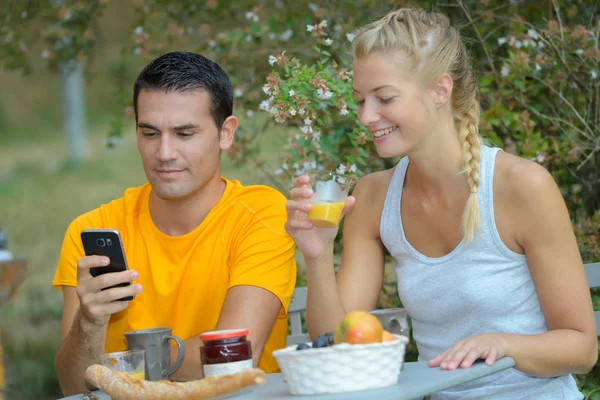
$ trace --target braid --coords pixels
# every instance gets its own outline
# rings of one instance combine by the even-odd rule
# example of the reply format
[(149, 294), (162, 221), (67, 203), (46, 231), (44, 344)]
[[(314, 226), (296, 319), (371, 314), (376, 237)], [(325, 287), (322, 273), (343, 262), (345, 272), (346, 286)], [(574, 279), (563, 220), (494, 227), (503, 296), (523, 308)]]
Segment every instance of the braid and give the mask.
[(458, 138), (461, 145), (462, 153), (463, 168), (469, 188), (470, 193), (463, 212), (461, 227), (462, 233), (465, 238), (466, 243), (472, 242), (475, 232), (480, 228), (480, 218), (479, 207), (477, 197), (477, 192), (480, 180), (479, 175), (479, 167), (481, 156), (480, 152), (481, 142), (478, 132), (479, 111), (480, 107), (477, 98), (473, 98), (472, 103), (466, 114), (461, 117), (457, 124), (458, 128)]

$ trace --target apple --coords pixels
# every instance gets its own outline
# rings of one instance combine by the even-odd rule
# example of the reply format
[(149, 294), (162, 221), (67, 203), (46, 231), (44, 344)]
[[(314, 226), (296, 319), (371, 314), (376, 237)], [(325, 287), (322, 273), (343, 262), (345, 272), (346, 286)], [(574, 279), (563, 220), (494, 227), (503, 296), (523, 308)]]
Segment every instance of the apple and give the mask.
[(383, 328), (379, 320), (374, 316), (364, 311), (352, 311), (344, 316), (338, 325), (335, 332), (334, 341), (336, 343), (340, 343), (344, 342), (352, 344), (363, 344), (381, 342), (383, 335)]

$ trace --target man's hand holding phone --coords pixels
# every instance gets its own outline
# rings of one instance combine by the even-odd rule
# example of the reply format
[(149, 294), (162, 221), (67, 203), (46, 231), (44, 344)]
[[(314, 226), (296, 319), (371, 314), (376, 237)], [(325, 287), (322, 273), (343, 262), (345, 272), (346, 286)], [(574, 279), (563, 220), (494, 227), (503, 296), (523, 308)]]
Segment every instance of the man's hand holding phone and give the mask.
[[(140, 284), (131, 284), (132, 281), (138, 278), (138, 274), (136, 271), (128, 270), (117, 272), (111, 272), (94, 276), (90, 273), (91, 268), (101, 268), (106, 267), (110, 264), (110, 260), (107, 256), (92, 255), (83, 257), (78, 260), (77, 271), (77, 293), (80, 303), (81, 316), (87, 321), (95, 326), (102, 327), (107, 324), (112, 314), (119, 312), (127, 308), (129, 302), (121, 299), (130, 298), (142, 292), (142, 287)], [(125, 282), (126, 286), (121, 286), (111, 287)]]

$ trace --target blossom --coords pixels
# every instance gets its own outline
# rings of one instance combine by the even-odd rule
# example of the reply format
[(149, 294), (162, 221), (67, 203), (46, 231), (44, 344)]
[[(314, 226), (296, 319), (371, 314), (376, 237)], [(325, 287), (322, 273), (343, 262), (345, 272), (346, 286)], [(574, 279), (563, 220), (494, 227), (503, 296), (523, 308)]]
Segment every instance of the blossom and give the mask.
[(283, 169), (280, 168), (276, 170), (275, 169), (274, 174), (277, 176), (281, 175), (283, 173)]
[(279, 37), (280, 40), (285, 42), (290, 40), (290, 39), (293, 34), (293, 30), (292, 29), (288, 29), (282, 33)]
[(270, 107), (269, 101), (268, 100), (264, 100), (260, 103), (259, 108), (260, 109), (265, 111), (269, 111)]
[(269, 64), (272, 66), (277, 62), (277, 58), (275, 56), (271, 55), (270, 55), (268, 59)]
[(575, 52), (576, 54), (580, 56), (583, 55), (584, 51), (584, 50), (580, 48), (581, 49), (577, 49)]
[(312, 133), (312, 137), (314, 141), (319, 141), (321, 136), (321, 132), (319, 131), (315, 131)]
[(539, 39), (539, 35), (537, 31), (534, 29), (529, 29), (527, 32), (527, 33), (531, 38), (536, 40)]
[(314, 28), (314, 26), (312, 25), (307, 25), (306, 28), (307, 32), (312, 32)]
[(347, 168), (344, 164), (340, 164), (336, 170), (336, 173), (340, 174), (344, 174), (346, 172)]
[(141, 35), (144, 31), (143, 32), (143, 27), (141, 26), (139, 26), (135, 28), (134, 33), (137, 35)]
[(233, 93), (235, 97), (241, 97), (243, 94), (243, 90), (239, 88), (236, 88)]
[(270, 94), (270, 87), (268, 85), (264, 85), (266, 86), (263, 86), (263, 92), (266, 94)]
[(288, 92), (289, 94), (289, 96), (294, 96), (295, 92), (293, 89)]
[(214, 48), (215, 48), (217, 44), (216, 43), (214, 40), (210, 40), (208, 43), (209, 47)]
[(598, 75), (598, 72), (594, 69), (591, 70), (591, 75), (592, 79), (595, 79), (593, 80), (597, 79)]
[(508, 76), (510, 71), (508, 67), (507, 66), (503, 66), (501, 69), (501, 75), (504, 76)]
[(307, 125), (311, 125), (312, 123), (311, 119), (310, 118), (306, 118), (304, 121), (304, 124)]
[(311, 126), (310, 125), (306, 125), (300, 128), (300, 129), (303, 134), (309, 134), (313, 132), (313, 130)]
[(332, 45), (333, 41), (331, 38), (327, 38), (324, 42), (324, 44), (328, 46)]
[(305, 112), (304, 108), (300, 108), (298, 111), (298, 113), (301, 117), (302, 116), (306, 113)]
[(349, 170), (351, 173), (355, 173), (357, 169), (356, 165), (354, 164), (352, 164), (349, 169)]
[(246, 110), (246, 117), (248, 118), (252, 118), (254, 115), (254, 111), (250, 110)]
[(506, 43), (507, 43), (507, 39), (505, 37), (502, 37), (498, 38), (498, 45), (502, 45)]
[(340, 111), (340, 115), (348, 115), (349, 113), (346, 107), (343, 107)]
[(355, 34), (353, 33), (346, 33), (346, 37), (348, 41), (353, 42), (355, 37)]
[(318, 11), (318, 7), (317, 5), (313, 3), (309, 3), (308, 6), (310, 10), (314, 12)]
[(292, 109), (289, 110), (289, 114), (292, 116), (294, 116), (298, 113), (297, 112), (296, 110), (292, 108)]

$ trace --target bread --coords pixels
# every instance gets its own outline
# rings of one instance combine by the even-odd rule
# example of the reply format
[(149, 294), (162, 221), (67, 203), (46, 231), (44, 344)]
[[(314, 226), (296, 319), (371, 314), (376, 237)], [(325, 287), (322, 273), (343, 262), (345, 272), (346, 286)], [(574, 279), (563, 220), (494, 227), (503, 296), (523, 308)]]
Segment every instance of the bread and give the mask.
[(85, 377), (88, 382), (102, 390), (114, 400), (157, 400), (161, 399), (182, 400), (206, 399), (231, 393), (246, 387), (258, 384), (263, 384), (266, 380), (266, 375), (262, 370), (254, 368), (245, 370), (235, 374), (218, 377), (210, 377), (188, 382), (174, 382), (166, 381), (153, 382), (131, 377), (128, 373), (114, 371), (107, 367), (100, 365), (92, 365), (85, 371)]

